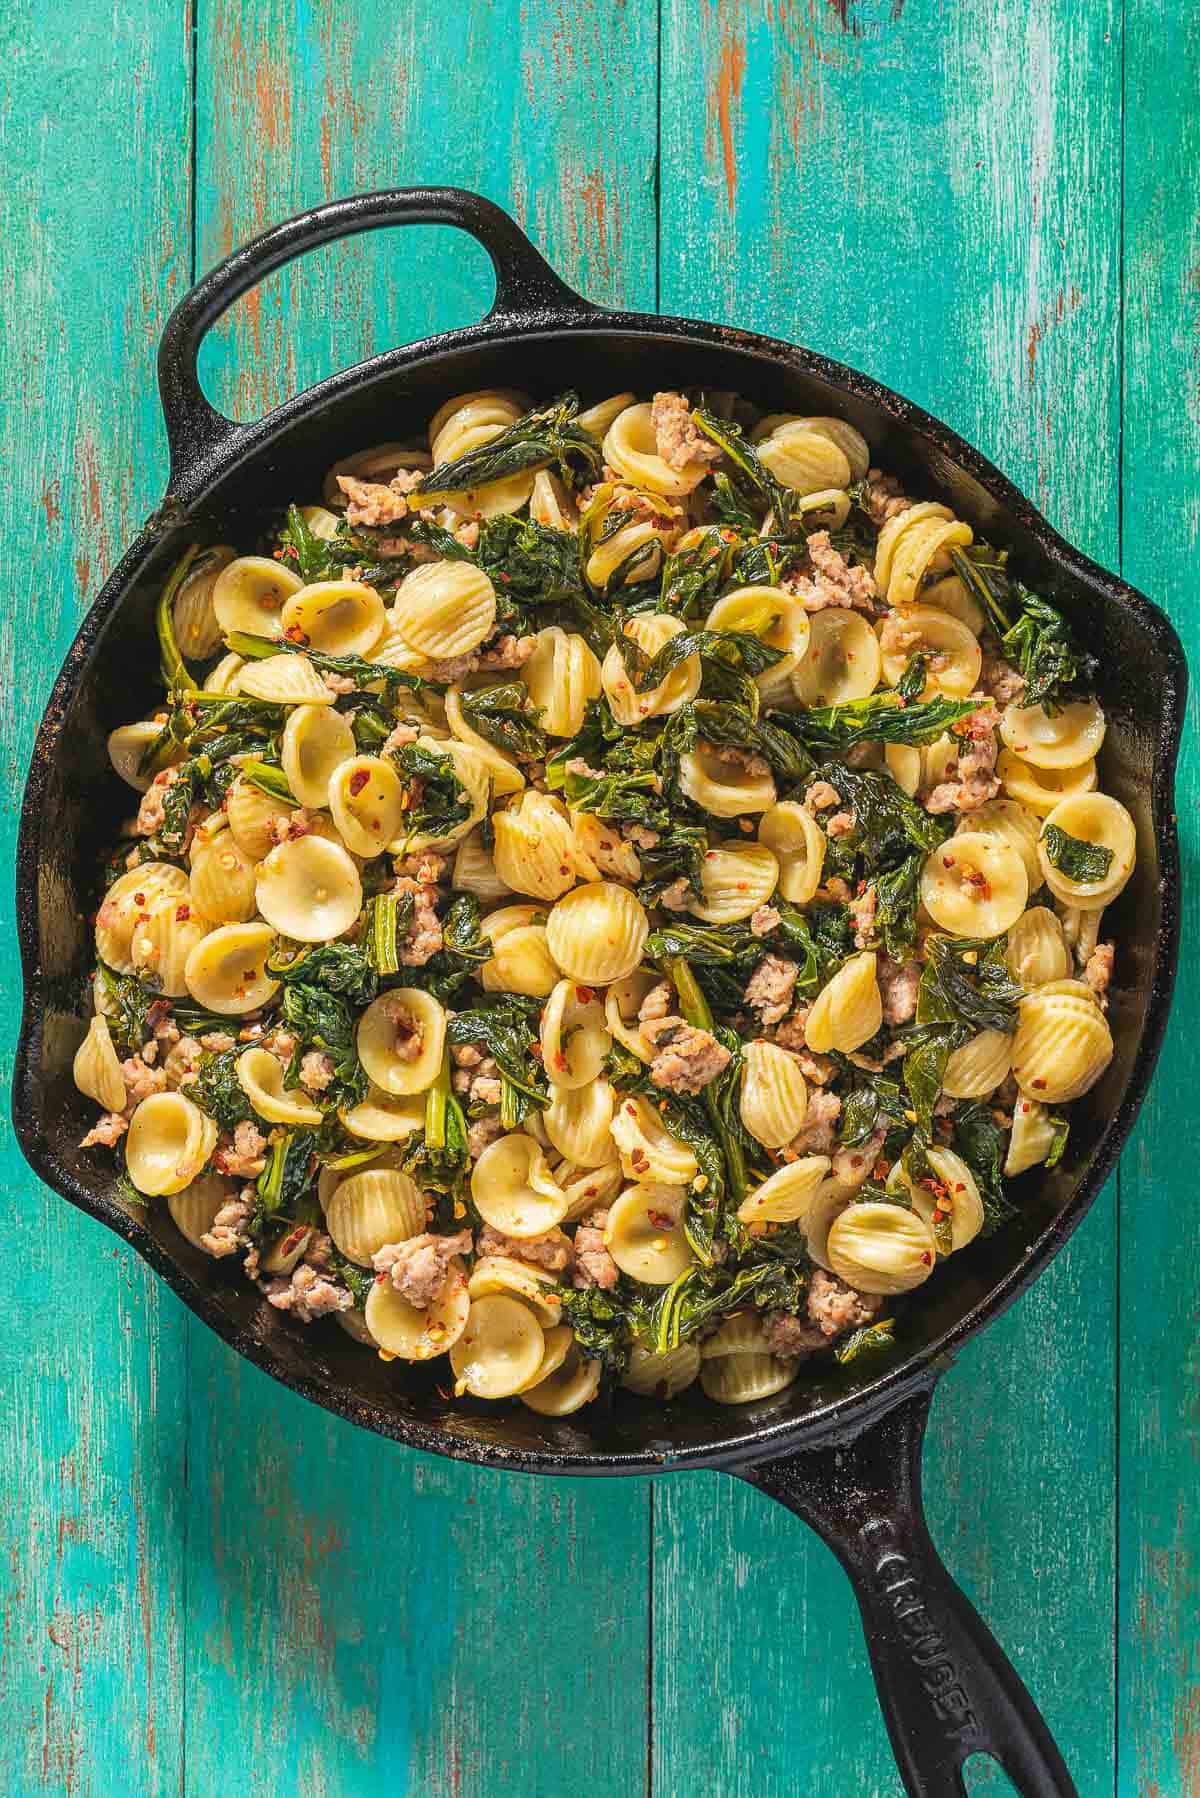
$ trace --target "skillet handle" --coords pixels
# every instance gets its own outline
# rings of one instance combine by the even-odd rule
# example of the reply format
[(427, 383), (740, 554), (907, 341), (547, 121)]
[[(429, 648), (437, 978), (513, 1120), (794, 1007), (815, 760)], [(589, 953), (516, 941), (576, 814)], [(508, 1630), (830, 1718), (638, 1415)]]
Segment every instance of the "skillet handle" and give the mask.
[(235, 301), (277, 269), (314, 248), (343, 237), (378, 228), (412, 224), (448, 224), (466, 231), (489, 253), (497, 281), (496, 298), (485, 322), (513, 326), (540, 323), (550, 316), (569, 323), (595, 316), (598, 310), (561, 281), (511, 217), (489, 200), (460, 188), (413, 188), (374, 191), (327, 203), (291, 217), (245, 243), (199, 281), (173, 311), (164, 330), (158, 354), (158, 380), (170, 451), (170, 490), (182, 486), (185, 475), (246, 429), (218, 412), (204, 396), (198, 379), (197, 358), (207, 332)]
[(884, 1718), (909, 1798), (965, 1798), (962, 1763), (975, 1752), (990, 1755), (1001, 1764), (1023, 1798), (1078, 1798), (1076, 1787), (1040, 1713), (999, 1645), (942, 1563), (927, 1530), (921, 1497), (920, 1458), (935, 1373), (884, 1415), (865, 1425), (859, 1434), (735, 1472), (806, 1520), (838, 1556), (855, 1589)]

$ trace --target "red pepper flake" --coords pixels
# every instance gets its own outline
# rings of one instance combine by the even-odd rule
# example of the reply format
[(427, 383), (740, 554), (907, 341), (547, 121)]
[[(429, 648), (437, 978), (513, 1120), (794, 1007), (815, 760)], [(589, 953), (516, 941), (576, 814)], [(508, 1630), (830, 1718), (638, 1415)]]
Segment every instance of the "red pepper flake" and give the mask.
[(1030, 1083), (1038, 1090), (1045, 1090), (1047, 1083), (1045, 1079), (1035, 1079)]
[(146, 899), (145, 894), (141, 892), (134, 893), (135, 904), (139, 907), (144, 907), (146, 903)]
[(354, 772), (349, 781), (349, 789), (352, 796), (357, 796), (369, 782), (370, 775), (367, 770), (360, 769)]
[(594, 990), (587, 986), (580, 986), (576, 987), (576, 996), (579, 1003), (585, 1005), (591, 1001), (594, 997)]
[(922, 1264), (928, 1266), (931, 1264), (931, 1255), (927, 1252), (923, 1252), (921, 1258)]
[(292, 625), (285, 630), (284, 635), (287, 640), (295, 644), (305, 646), (309, 641), (307, 634), (297, 625)]
[(178, 906), (175, 915), (176, 921), (181, 922), (187, 921), (190, 917), (190, 906), (186, 903)]

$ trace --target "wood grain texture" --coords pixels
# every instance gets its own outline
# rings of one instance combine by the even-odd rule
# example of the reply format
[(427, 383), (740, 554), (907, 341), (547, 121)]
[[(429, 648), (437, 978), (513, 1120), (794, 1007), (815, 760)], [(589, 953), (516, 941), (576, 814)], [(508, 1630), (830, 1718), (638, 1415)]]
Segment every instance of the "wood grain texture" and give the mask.
[[(639, 1791), (646, 1776), (649, 1486), (539, 1483), (505, 1478), (408, 1454), (326, 1417), (270, 1384), (197, 1327), (191, 1333), (190, 1529), (194, 1555), (188, 1630), (188, 1791), (339, 1794), (559, 1794), (579, 1779), (580, 1718), (601, 1742), (614, 1791)], [(454, 183), (485, 192), (523, 218), (563, 274), (599, 299), (653, 307), (656, 18), (652, 7), (525, 5), (518, 26), (506, 9), (471, 9), (462, 31), (447, 31), (444, 6), (363, 4), (354, 9), (226, 0), (200, 14), (196, 225), (202, 266), (272, 219), (336, 193), (389, 184)], [(240, 412), (257, 413), (336, 366), (485, 313), (492, 286), (484, 252), (454, 233), (425, 229), (336, 246), (265, 286), (231, 314), (208, 359), (211, 391)]]
[[(177, 8), (62, 9), (52, 17), (21, 0), (0, 17), (0, 280), (7, 316), (0, 342), (0, 409), (6, 421), (6, 476), (0, 486), (0, 531), (9, 548), (0, 640), (6, 699), (0, 710), (0, 860), (11, 869), (23, 775), (45, 696), (83, 609), (161, 491), (165, 456), (149, 372), (158, 330), (188, 280), (188, 64), (186, 16)], [(12, 1794), (59, 1793), (107, 1798), (117, 1768), (125, 1794), (175, 1793), (182, 1777), (183, 1485), (186, 1419), (184, 1312), (132, 1252), (34, 1181), (4, 1120), (0, 1161), (6, 1276), (0, 1286), (0, 1553), (5, 1599), (0, 1655), (0, 1789)], [(20, 1006), (16, 954), (5, 904), (0, 969), (5, 1077)]]
[[(663, 310), (724, 318), (804, 342), (876, 375), (943, 417), (997, 460), (1076, 542), (1110, 564), (1117, 557), (1120, 100), (1120, 14), (1116, 3), (1080, 11), (1061, 0), (1000, 0), (982, 33), (973, 9), (788, 0), (766, 7), (730, 0), (689, 1), (667, 0), (663, 10), (661, 288)], [(1115, 1210), (1111, 1191), (1028, 1299), (965, 1354), (937, 1400), (926, 1467), (930, 1521), (950, 1563), (1027, 1678), (1085, 1792), (1111, 1783), (1113, 1704)], [(751, 1755), (757, 1794), (895, 1793), (899, 1786), (872, 1697), (853, 1599), (829, 1553), (755, 1495), (714, 1478), (672, 1482), (661, 1496), (655, 1587), (655, 1788), (736, 1793)], [(717, 1666), (720, 1703), (698, 1712), (693, 1694)], [(987, 1762), (974, 1771), (974, 1790), (1004, 1789)]]
[[(1200, 929), (1197, 810), (1200, 798), (1195, 685), (1177, 789), (1184, 875), (1183, 952), (1173, 1020), (1154, 1085), (1122, 1169), (1121, 1254), (1119, 1688), (1122, 1798), (1199, 1798), (1200, 1785), (1200, 1261), (1193, 1250), (1197, 1135), (1194, 1032), (1200, 996), (1193, 945)], [(1149, 0), (1129, 0), (1126, 23), (1123, 572), (1168, 611), (1184, 639), (1195, 683), (1200, 666), (1200, 604), (1189, 574), (1200, 540), (1200, 229), (1195, 200), (1195, 167), (1200, 148), (1200, 19)]]

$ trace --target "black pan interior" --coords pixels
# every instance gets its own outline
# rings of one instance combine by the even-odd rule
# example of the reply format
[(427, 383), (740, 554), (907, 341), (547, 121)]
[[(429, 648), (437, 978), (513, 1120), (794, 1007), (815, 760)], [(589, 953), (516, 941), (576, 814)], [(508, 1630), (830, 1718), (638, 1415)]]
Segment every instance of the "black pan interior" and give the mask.
[[(736, 1459), (754, 1445), (826, 1427), (872, 1388), (880, 1395), (1013, 1296), (1077, 1221), (1133, 1119), (1166, 1013), (1178, 897), (1169, 788), (1183, 675), (1177, 639), (1158, 613), (1059, 543), (1034, 510), (950, 434), (869, 383), (789, 348), (707, 328), (638, 320), (636, 332), (615, 318), (589, 327), (499, 339), (479, 330), (432, 354), (382, 358), (292, 407), (282, 426), (249, 435), (237, 462), (184, 509), (168, 505), (100, 598), (101, 627), (85, 627), (60, 690), (41, 736), (25, 823), (19, 906), (28, 950), (36, 937), (42, 1005), (32, 1004), (15, 1097), (19, 1129), (31, 1158), (51, 1183), (132, 1239), (205, 1319), (280, 1378), (373, 1429), (442, 1452), (553, 1471), (610, 1471), (668, 1461)], [(105, 734), (157, 700), (152, 610), (166, 568), (189, 540), (255, 545), (265, 519), (294, 497), (317, 498), (328, 464), (360, 447), (421, 432), (435, 407), (453, 393), (496, 384), (542, 395), (572, 386), (589, 402), (617, 390), (680, 386), (736, 389), (769, 411), (837, 412), (866, 434), (876, 459), (921, 496), (943, 498), (990, 540), (1010, 548), (1015, 572), (1064, 607), (1099, 658), (1098, 690), (1109, 719), (1102, 780), (1137, 819), (1140, 858), (1136, 875), (1107, 921), (1120, 942), (1111, 1014), (1118, 1052), (1103, 1081), (1075, 1108), (1065, 1164), (1050, 1176), (1036, 1170), (1017, 1184), (1020, 1220), (956, 1257), (898, 1312), (906, 1358), (889, 1370), (808, 1370), (786, 1394), (757, 1406), (721, 1411), (696, 1392), (665, 1408), (624, 1394), (560, 1422), (541, 1419), (515, 1401), (503, 1408), (447, 1402), (433, 1373), (381, 1362), (327, 1323), (302, 1332), (273, 1311), (246, 1282), (180, 1240), (164, 1210), (136, 1207), (120, 1194), (104, 1155), (77, 1150), (91, 1108), (74, 1092), (69, 1063), (82, 1034), (81, 981), (88, 962), (96, 860), (130, 796), (107, 770)]]

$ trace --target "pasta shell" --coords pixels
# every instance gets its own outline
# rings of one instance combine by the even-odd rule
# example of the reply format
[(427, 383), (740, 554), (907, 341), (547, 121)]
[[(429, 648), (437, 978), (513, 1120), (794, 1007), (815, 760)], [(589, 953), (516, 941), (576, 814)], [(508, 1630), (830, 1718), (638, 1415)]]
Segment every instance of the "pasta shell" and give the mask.
[(672, 1186), (634, 1185), (621, 1194), (610, 1209), (604, 1232), (605, 1247), (620, 1270), (631, 1278), (647, 1284), (668, 1285), (686, 1271), (694, 1259), (685, 1232), (685, 1198), (680, 1188)]
[(810, 813), (800, 803), (788, 800), (772, 806), (760, 819), (757, 838), (775, 855), (779, 868), (778, 891), (790, 904), (804, 905), (813, 898), (820, 884), (827, 845), (826, 836)]
[(377, 1086), (370, 1085), (366, 1098), (357, 1105), (339, 1113), (342, 1123), (351, 1134), (367, 1141), (392, 1143), (401, 1141), (424, 1126), (426, 1104), (424, 1094), (393, 1096)]
[(562, 1296), (557, 1276), (546, 1270), (507, 1256), (486, 1255), (477, 1260), (470, 1274), (468, 1285), (469, 1296), (473, 1300), (498, 1292), (505, 1292), (528, 1304), (545, 1329), (560, 1325), (562, 1312)]
[(541, 1415), (561, 1417), (573, 1414), (595, 1398), (601, 1384), (602, 1364), (598, 1359), (587, 1359), (582, 1356), (576, 1342), (572, 1344), (560, 1368), (533, 1386), (521, 1390), (520, 1397), (524, 1405)]
[(762, 1040), (755, 1040), (746, 1044), (744, 1052), (744, 1070), (739, 1104), (741, 1121), (752, 1136), (770, 1150), (781, 1148), (795, 1136), (803, 1124), (808, 1102), (807, 1086), (797, 1058), (775, 1044)]
[(476, 1161), (471, 1178), (471, 1196), (482, 1219), (503, 1234), (519, 1238), (539, 1235), (561, 1223), (566, 1210), (566, 1197), (554, 1181), (540, 1146), (524, 1133), (513, 1132), (489, 1144)]
[(248, 662), (238, 676), (239, 692), (282, 705), (333, 705), (337, 696), (325, 683), (307, 656), (302, 654), (281, 653), (264, 659)]
[(300, 705), (290, 713), (283, 730), (280, 749), (281, 762), (291, 791), (303, 806), (321, 808), (327, 804), (330, 783), (335, 772), (357, 754), (357, 747), (350, 722), (345, 716), (327, 705)]
[(982, 652), (976, 635), (956, 617), (935, 607), (920, 605), (911, 607), (898, 619), (885, 621), (881, 629), (882, 674), (890, 687), (898, 685), (913, 654), (927, 656), (927, 675), (922, 697), (929, 698), (936, 694), (963, 699), (977, 688), (982, 665)]
[(1020, 1003), (1018, 1027), (1013, 1043), (1013, 1074), (1022, 1093), (1042, 1103), (1057, 1104), (1076, 1099), (1097, 1083), (1113, 1057), (1114, 1045), (1108, 1024), (1098, 1004), (1069, 992), (1049, 993), (1039, 988)]
[(615, 1102), (613, 1089), (607, 1080), (597, 1078), (587, 1085), (567, 1089), (552, 1083), (550, 1102), (543, 1112), (542, 1121), (550, 1142), (568, 1161), (591, 1167), (603, 1166), (612, 1156), (611, 1133)]
[(653, 1397), (664, 1402), (673, 1399), (693, 1383), (700, 1372), (701, 1362), (700, 1350), (694, 1340), (689, 1340), (668, 1351), (656, 1353), (635, 1342), (631, 1348), (629, 1358), (620, 1383), (626, 1389), (642, 1396)]
[(252, 862), (257, 863), (263, 860), (275, 844), (277, 829), (294, 815), (294, 808), (272, 797), (238, 775), (230, 786), (226, 795), (224, 808), (234, 842)]
[(882, 1023), (882, 999), (877, 978), (877, 959), (874, 951), (865, 951), (848, 959), (822, 990), (811, 1008), (805, 1028), (806, 1043), (815, 1053), (827, 1053), (832, 1049), (848, 1055), (859, 1048), (879, 1031)]
[(493, 816), (494, 842), (493, 858), (498, 875), (511, 889), (548, 900), (556, 898), (572, 887), (581, 873), (593, 879), (598, 871), (578, 846), (569, 817), (562, 802), (531, 788)]
[(717, 925), (737, 922), (748, 918), (772, 897), (779, 880), (779, 863), (774, 854), (765, 844), (730, 841), (716, 845), (705, 854), (701, 867), (702, 900), (688, 899), (688, 910), (703, 921)]
[(201, 1174), (216, 1144), (217, 1124), (180, 1093), (165, 1092), (149, 1096), (135, 1108), (125, 1140), (126, 1168), (136, 1190), (147, 1196), (161, 1196), (182, 1190)]
[(212, 924), (192, 908), (189, 896), (181, 900), (172, 895), (160, 898), (153, 903), (147, 918), (136, 926), (131, 939), (130, 956), (135, 973), (153, 983), (157, 991), (168, 997), (181, 997), (187, 992), (186, 969), (191, 952), (211, 930)]
[(189, 880), (190, 901), (195, 910), (214, 925), (247, 922), (254, 916), (257, 874), (255, 863), (238, 844), (229, 829), (222, 831), (203, 847), (193, 846)]
[(533, 1312), (519, 1301), (500, 1293), (472, 1301), (463, 1333), (450, 1349), (450, 1360), (456, 1379), (456, 1391), (470, 1393), (477, 1398), (495, 1399), (512, 1396), (531, 1383), (541, 1366), (545, 1349), (544, 1333)]
[(833, 1220), (828, 1232), (827, 1251), (832, 1271), (847, 1284), (862, 1292), (894, 1294), (910, 1290), (928, 1278), (937, 1259), (933, 1235), (923, 1218), (900, 1205), (873, 1201), (852, 1204)]
[(237, 1064), (237, 1079), (256, 1113), (269, 1122), (311, 1128), (319, 1126), (324, 1115), (303, 1089), (284, 1090), (284, 1065), (267, 1049), (251, 1045), (239, 1056)]
[(210, 932), (191, 950), (183, 972), (188, 993), (205, 1009), (224, 1015), (242, 1015), (263, 1006), (278, 989), (279, 982), (267, 973), (265, 963), (275, 943), (275, 934), (268, 924), (254, 923), (225, 925)]
[(592, 990), (564, 979), (556, 984), (541, 1014), (540, 1037), (543, 1069), (557, 1088), (566, 1090), (586, 1086), (598, 1080), (612, 1040), (606, 1026), (604, 1008)]
[(1008, 705), (1002, 713), (999, 728), (1004, 744), (1018, 757), (1038, 769), (1073, 769), (1095, 758), (1103, 743), (1106, 731), (1105, 716), (1097, 700), (1070, 701), (1049, 714), (1042, 705), (1028, 706)]
[(226, 636), (238, 632), (279, 639), (283, 634), (282, 610), (287, 599), (302, 588), (301, 578), (270, 557), (247, 556), (236, 558), (218, 572), (212, 588), (212, 607), (221, 631)]
[[(1133, 872), (1137, 856), (1136, 829), (1130, 813), (1119, 801), (1108, 795), (1093, 793), (1063, 799), (1046, 817), (1037, 851), (1042, 875), (1051, 892), (1061, 903), (1083, 910), (1100, 910), (1116, 898), (1125, 887)], [(1045, 833), (1055, 828), (1084, 843), (1108, 849), (1111, 860), (1104, 876), (1088, 881), (1073, 878), (1050, 861)]]
[(438, 1295), (426, 1309), (415, 1308), (387, 1281), (376, 1281), (368, 1293), (365, 1310), (365, 1322), (372, 1338), (386, 1354), (414, 1362), (426, 1361), (452, 1349), (465, 1330), (470, 1308), (465, 1271), (461, 1260), (456, 1257), (449, 1264), (446, 1281)]
[(372, 1256), (385, 1245), (408, 1240), (425, 1229), (425, 1198), (410, 1177), (398, 1168), (369, 1167), (340, 1181), (325, 1206), (325, 1225), (335, 1245), (351, 1262), (370, 1267)]
[(541, 726), (550, 736), (571, 738), (582, 728), (587, 702), (600, 696), (601, 670), (599, 661), (581, 635), (565, 632), (560, 626), (548, 626), (536, 633), (533, 652), (521, 669), (521, 677), (535, 706), (541, 710)]
[(695, 1179), (699, 1171), (695, 1156), (688, 1146), (670, 1133), (657, 1111), (642, 1097), (623, 1097), (613, 1116), (611, 1134), (619, 1152), (622, 1168), (630, 1179), (662, 1185), (687, 1186)]
[(996, 770), (1004, 792), (1039, 817), (1044, 819), (1064, 797), (1094, 791), (1098, 777), (1094, 758), (1090, 758), (1077, 767), (1061, 769), (1041, 769), (1022, 759), (1008, 749), (1002, 749), (997, 759)]
[(1056, 1139), (1057, 1128), (1048, 1109), (1036, 1101), (1020, 1095), (1013, 1106), (1013, 1123), (1003, 1172), (1007, 1177), (1014, 1177), (1045, 1161)]
[(951, 1254), (967, 1246), (981, 1231), (984, 1221), (984, 1208), (974, 1175), (961, 1157), (947, 1149), (931, 1148), (926, 1157), (937, 1184), (931, 1186), (924, 1182), (906, 1181), (912, 1200), (914, 1212), (933, 1228), (936, 1211), (949, 1212), (951, 1230)]
[(108, 1112), (122, 1112), (126, 1103), (126, 1090), (120, 1062), (112, 1042), (108, 1025), (104, 1017), (97, 1015), (91, 1019), (88, 1031), (74, 1058), (72, 1071), (76, 1088)]
[(435, 660), (452, 659), (470, 653), (494, 633), (496, 617), (496, 592), (485, 571), (465, 561), (424, 563), (413, 569), (400, 583), (391, 614), (392, 622), (406, 642), (421, 654)]
[(201, 1238), (211, 1230), (219, 1210), (233, 1197), (236, 1190), (234, 1183), (215, 1173), (201, 1175), (179, 1191), (169, 1194), (167, 1201), (169, 1214), (182, 1235), (198, 1250), (204, 1247)]
[(657, 494), (681, 497), (691, 492), (709, 472), (709, 462), (699, 459), (678, 469), (667, 463), (658, 452), (651, 406), (646, 403), (636, 403), (625, 408), (611, 423), (603, 439), (604, 460), (631, 484)]
[(235, 551), (228, 545), (216, 545), (202, 552), (189, 569), (178, 589), (173, 604), (173, 625), (179, 650), (186, 660), (202, 660), (212, 655), (221, 644), (222, 628), (213, 603), (213, 592), (218, 575), (234, 560)]
[(879, 683), (881, 672), (881, 653), (878, 639), (862, 614), (843, 607), (830, 607), (811, 616), (808, 649), (791, 672), (790, 679), (794, 696), (806, 709), (844, 703), (871, 695)]
[(1006, 949), (1006, 964), (1014, 979), (1026, 990), (1067, 977), (1071, 970), (1072, 962), (1062, 925), (1056, 915), (1045, 907), (1038, 906), (1027, 909), (1009, 930)]
[(98, 957), (117, 973), (128, 974), (133, 972), (132, 944), (135, 930), (148, 919), (155, 905), (168, 897), (180, 897), (187, 892), (187, 876), (172, 863), (143, 863), (119, 877), (108, 889), (97, 913), (95, 928), (95, 941)]
[(635, 895), (626, 888), (608, 881), (596, 881), (574, 888), (556, 903), (546, 921), (547, 949), (563, 973), (573, 980), (589, 986), (603, 986), (631, 974), (640, 961), (649, 931), (647, 913)]
[(996, 1030), (983, 1030), (961, 1047), (953, 1051), (947, 1061), (941, 1089), (948, 1097), (959, 1099), (983, 1098), (994, 1092), (1007, 1076), (1011, 1065), (1012, 1036)]
[(1005, 842), (981, 832), (965, 832), (951, 838), (928, 856), (920, 878), (920, 898), (936, 926), (958, 937), (995, 937), (1005, 932), (1015, 923), (1027, 906), (1029, 882), (1021, 856)]
[(311, 834), (277, 845), (259, 867), (256, 891), (257, 906), (262, 916), (280, 932), (300, 942), (325, 943), (340, 937), (356, 920), (362, 907), (362, 886), (357, 868), (343, 847)]
[(717, 1403), (731, 1405), (754, 1402), (773, 1396), (786, 1389), (796, 1378), (799, 1366), (798, 1360), (781, 1358), (767, 1353), (720, 1357), (703, 1363), (701, 1370), (701, 1383), (707, 1397)]
[(285, 602), (282, 615), (285, 635), (294, 641), (304, 640), (317, 651), (325, 654), (367, 656), (383, 636), (386, 624), (384, 603), (377, 591), (365, 583), (348, 580), (326, 580), (305, 586)]
[(990, 800), (961, 818), (957, 828), (958, 836), (970, 832), (993, 836), (1018, 852), (1025, 868), (1030, 892), (1035, 891), (1042, 883), (1043, 878), (1038, 859), (1038, 843), (1041, 827), (1038, 817), (1025, 806), (1007, 796)]
[(390, 1096), (409, 1096), (429, 1089), (441, 1068), (445, 1046), (446, 1014), (438, 1000), (422, 989), (393, 988), (373, 1001), (359, 1019), (356, 1034), (357, 1055), (372, 1082)]
[(736, 1213), (742, 1222), (753, 1224), (758, 1223), (803, 1221), (814, 1198), (830, 1170), (831, 1162), (827, 1156), (815, 1155), (801, 1158), (779, 1169), (747, 1196)]
[(723, 819), (734, 818), (769, 810), (776, 802), (776, 786), (770, 774), (752, 774), (723, 759), (715, 752), (699, 750), (686, 753), (680, 758), (679, 785), (686, 797), (706, 812)]
[[(635, 688), (618, 646), (614, 642), (601, 665), (601, 684), (614, 717), (621, 725), (634, 726), (653, 716), (669, 715), (695, 698), (702, 680), (699, 654), (692, 653), (670, 670), (661, 684), (643, 691)], [(636, 614), (624, 622), (624, 635), (633, 640), (644, 654), (653, 659), (669, 640), (685, 631), (682, 621), (667, 613)]]

